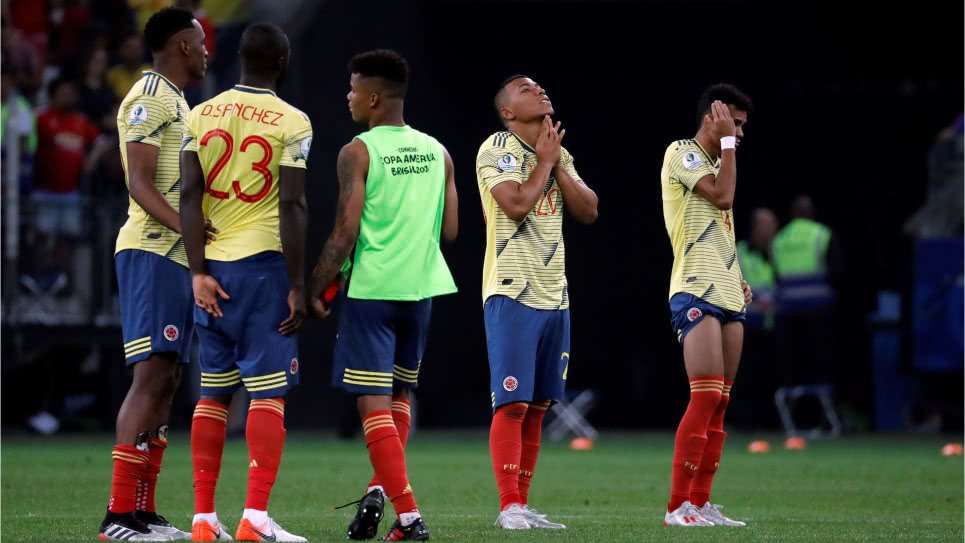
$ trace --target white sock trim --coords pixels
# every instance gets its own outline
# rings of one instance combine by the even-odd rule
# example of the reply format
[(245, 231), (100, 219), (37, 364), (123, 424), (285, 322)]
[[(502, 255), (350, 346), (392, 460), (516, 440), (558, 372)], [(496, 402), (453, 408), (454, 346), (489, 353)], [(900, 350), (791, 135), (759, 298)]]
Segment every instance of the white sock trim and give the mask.
[(243, 510), (243, 517), (259, 527), (264, 526), (267, 522), (269, 517), (267, 511), (262, 511), (254, 509), (249, 509), (247, 508)]
[(384, 495), (386, 495), (384, 488), (382, 485), (372, 485), (374, 486), (369, 486), (366, 490), (366, 494), (367, 494), (371, 492), (376, 489), (377, 489)]
[(219, 523), (216, 511), (211, 513), (199, 513), (195, 514), (193, 518), (192, 523), (193, 524), (203, 521), (216, 526), (219, 524)]
[(416, 521), (421, 518), (421, 514), (417, 510), (415, 511), (406, 513), (402, 513), (399, 515), (399, 519), (402, 526), (408, 526)]

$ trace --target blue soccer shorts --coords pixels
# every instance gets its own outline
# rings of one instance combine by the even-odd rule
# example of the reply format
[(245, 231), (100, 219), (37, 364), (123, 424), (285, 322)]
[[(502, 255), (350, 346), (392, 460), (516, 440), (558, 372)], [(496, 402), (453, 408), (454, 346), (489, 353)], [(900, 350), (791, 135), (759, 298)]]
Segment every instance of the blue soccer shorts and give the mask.
[(253, 399), (263, 399), (283, 396), (299, 383), (299, 366), (296, 335), (284, 336), (277, 331), (279, 326), (290, 314), (287, 300), (290, 287), (285, 259), (280, 252), (268, 251), (235, 261), (207, 261), (208, 272), (218, 281), (231, 299), (218, 301), (224, 316), (219, 318), (210, 315), (198, 306), (194, 310), (194, 319), (200, 343), (201, 390), (202, 396), (215, 397), (229, 396), (243, 384)]
[(357, 395), (391, 395), (393, 390), (417, 388), (422, 359), (427, 341), (431, 312), (431, 299), (416, 301), (388, 301), (357, 299), (345, 297), (342, 304), (335, 347), (332, 381), (332, 385)]
[(189, 269), (169, 259), (154, 253), (128, 248), (116, 254), (115, 259), (126, 364), (131, 365), (144, 360), (156, 353), (174, 353), (181, 363), (189, 363), (189, 350), (193, 327), (192, 310), (194, 305)]
[(689, 332), (707, 316), (711, 316), (717, 319), (722, 326), (732, 322), (745, 322), (747, 313), (728, 310), (707, 302), (701, 298), (691, 294), (683, 293), (677, 293), (672, 296), (669, 302), (672, 326), (679, 343), (683, 344), (684, 339)]
[(542, 310), (531, 308), (505, 296), (497, 295), (487, 299), (484, 305), (484, 314), (490, 369), (491, 400), (493, 409), (508, 403), (554, 401), (563, 400), (570, 356), (570, 310)]

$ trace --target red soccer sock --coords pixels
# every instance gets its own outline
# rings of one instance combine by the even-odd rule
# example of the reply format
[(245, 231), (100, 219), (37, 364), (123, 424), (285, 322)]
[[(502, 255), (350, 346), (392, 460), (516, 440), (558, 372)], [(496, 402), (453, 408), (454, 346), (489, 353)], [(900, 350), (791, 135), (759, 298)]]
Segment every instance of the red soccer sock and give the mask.
[(130, 513), (134, 511), (136, 506), (136, 497), (138, 484), (144, 470), (144, 466), (148, 461), (148, 454), (132, 445), (118, 444), (112, 449), (113, 471), (111, 485), (111, 494), (108, 506), (109, 511), (113, 513)]
[(165, 450), (167, 446), (166, 431), (159, 431), (159, 436), (151, 440), (149, 446), (149, 461), (145, 464), (142, 476), (137, 487), (136, 500), (136, 509), (139, 511), (152, 512), (156, 511), (155, 497), (157, 481), (161, 467)]
[(549, 406), (549, 401), (540, 403), (530, 404), (522, 424), (521, 433), (522, 448), (521, 453), (520, 470), (518, 480), (518, 488), (521, 504), (527, 504), (529, 490), (537, 462), (541, 443), (541, 431), (543, 418)]
[(286, 431), (284, 425), (284, 409), (285, 403), (283, 398), (251, 400), (246, 427), (246, 439), (249, 450), (248, 488), (245, 508), (267, 512), (270, 494), (279, 468), (283, 450)]
[(407, 478), (404, 450), (400, 439), (399, 432), (393, 419), (392, 412), (388, 410), (377, 410), (369, 413), (362, 421), (363, 428), (371, 462), (377, 477), (394, 506), (397, 515), (417, 511), (417, 504)]
[[(400, 398), (401, 399), (394, 399), (391, 405), (392, 417), (398, 432), (399, 437), (403, 450), (406, 448), (411, 426), (411, 405), (408, 400)], [(374, 473), (368, 487), (381, 486), (377, 474)]]
[(215, 513), (215, 491), (220, 471), (223, 451), (226, 438), (226, 429), (228, 417), (228, 408), (219, 402), (202, 399), (197, 403), (192, 420), (191, 433), (191, 448), (193, 471), (195, 504), (194, 513)]
[(723, 429), (723, 421), (730, 398), (730, 391), (733, 382), (725, 379), (720, 401), (710, 420), (707, 431), (708, 440), (697, 472), (691, 484), (690, 501), (698, 507), (702, 507), (710, 498), (714, 477), (718, 468), (726, 435)]
[(690, 384), (691, 389), (689, 405), (681, 420), (676, 433), (671, 479), (671, 493), (667, 511), (674, 511), (685, 501), (689, 500), (691, 482), (698, 469), (707, 441), (707, 427), (720, 401), (723, 384), (723, 378), (719, 376), (708, 376), (691, 379)]
[(522, 456), (522, 429), (529, 405), (522, 403), (511, 403), (500, 406), (496, 409), (493, 416), (490, 433), (490, 451), (492, 464), (500, 499), (500, 511), (514, 503), (522, 503), (519, 486), (520, 472), (520, 467)]

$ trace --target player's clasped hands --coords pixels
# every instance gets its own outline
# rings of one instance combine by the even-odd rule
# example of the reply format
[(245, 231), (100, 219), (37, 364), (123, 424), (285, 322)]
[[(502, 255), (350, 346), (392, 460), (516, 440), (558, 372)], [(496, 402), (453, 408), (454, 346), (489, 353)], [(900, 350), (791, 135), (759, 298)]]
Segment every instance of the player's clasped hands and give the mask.
[(555, 164), (559, 161), (561, 152), (561, 142), (565, 134), (565, 129), (560, 130), (561, 122), (556, 122), (554, 126), (551, 116), (545, 115), (543, 122), (543, 126), (538, 137), (535, 148), (538, 160), (542, 163), (546, 163)]
[(206, 239), (205, 243), (206, 245), (210, 244), (216, 240), (219, 230), (215, 227), (210, 219), (205, 219), (205, 233)]
[(212, 316), (219, 318), (223, 317), (223, 313), (218, 303), (218, 297), (224, 300), (230, 300), (230, 296), (223, 289), (218, 281), (213, 276), (205, 274), (197, 274), (192, 277), (192, 287), (196, 305)]

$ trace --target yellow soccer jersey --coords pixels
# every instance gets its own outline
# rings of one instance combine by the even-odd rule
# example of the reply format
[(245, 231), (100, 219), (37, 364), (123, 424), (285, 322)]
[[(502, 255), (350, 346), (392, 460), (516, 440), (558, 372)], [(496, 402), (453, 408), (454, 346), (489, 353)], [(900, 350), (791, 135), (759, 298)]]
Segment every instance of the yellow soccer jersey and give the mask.
[(279, 223), (279, 166), (305, 168), (312, 140), (312, 129), (308, 116), (287, 103), (270, 90), (237, 85), (231, 89), (195, 107), (190, 113), (185, 131), (183, 149), (198, 152), (206, 183), (203, 205), (204, 214), (218, 230), (217, 239), (206, 246), (206, 258), (221, 261), (234, 261), (265, 251), (282, 251)]
[[(494, 187), (503, 182), (524, 183), (537, 164), (536, 151), (510, 131), (497, 132), (485, 140), (478, 152), (476, 162), (476, 175), (486, 222), (487, 238), (483, 278), (483, 301), (494, 295), (504, 295), (532, 308), (547, 310), (566, 309), (569, 305), (565, 265), (565, 247), (562, 232), (563, 210), (563, 195), (555, 179), (551, 176), (538, 203), (522, 221), (516, 221), (507, 216), (490, 193)], [(574, 179), (579, 179), (572, 157), (567, 150), (561, 149), (561, 163)]]
[[(127, 160), (127, 142), (137, 142), (159, 147), (154, 183), (159, 192), (175, 210), (179, 210), (180, 190), (179, 149), (184, 127), (184, 120), (190, 110), (182, 92), (172, 83), (156, 72), (145, 71), (143, 78), (133, 86), (120, 105), (117, 118), (121, 157), (126, 183), (130, 188), (130, 175)], [(154, 253), (168, 258), (187, 267), (187, 259), (183, 241), (180, 235), (164, 226), (144, 211), (131, 197), (129, 201), (128, 219), (119, 231), (116, 243), (116, 252), (128, 249), (137, 249)]]
[(741, 283), (742, 274), (737, 259), (732, 210), (721, 211), (694, 191), (694, 187), (700, 179), (708, 175), (716, 176), (719, 171), (719, 162), (714, 162), (695, 140), (681, 140), (671, 144), (666, 150), (661, 173), (664, 218), (674, 253), (674, 260), (669, 294), (686, 293), (695, 295), (714, 305), (733, 311), (742, 311), (745, 307)]

